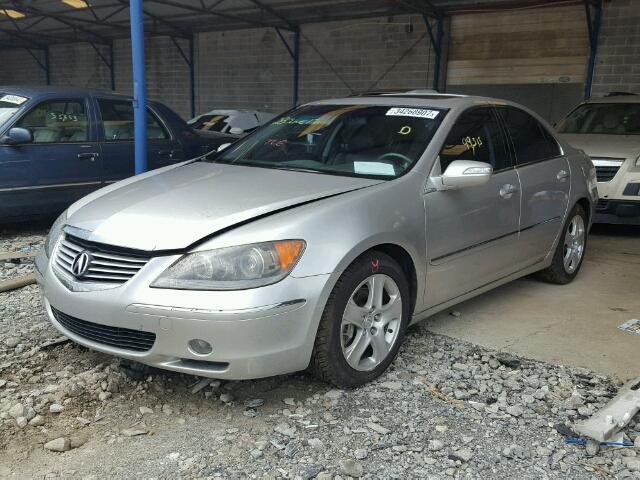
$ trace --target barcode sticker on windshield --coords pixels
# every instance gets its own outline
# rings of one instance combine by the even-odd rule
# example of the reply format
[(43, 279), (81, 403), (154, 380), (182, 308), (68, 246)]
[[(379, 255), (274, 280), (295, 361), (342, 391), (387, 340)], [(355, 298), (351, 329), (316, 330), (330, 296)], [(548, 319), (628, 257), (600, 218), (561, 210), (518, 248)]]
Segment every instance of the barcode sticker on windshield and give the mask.
[(20, 105), (27, 101), (27, 98), (15, 95), (5, 95), (0, 98), (0, 102), (12, 103), (13, 104)]
[(426, 109), (412, 108), (394, 107), (389, 109), (386, 113), (387, 116), (405, 116), (423, 118), (431, 119), (435, 119), (438, 115), (440, 111)]

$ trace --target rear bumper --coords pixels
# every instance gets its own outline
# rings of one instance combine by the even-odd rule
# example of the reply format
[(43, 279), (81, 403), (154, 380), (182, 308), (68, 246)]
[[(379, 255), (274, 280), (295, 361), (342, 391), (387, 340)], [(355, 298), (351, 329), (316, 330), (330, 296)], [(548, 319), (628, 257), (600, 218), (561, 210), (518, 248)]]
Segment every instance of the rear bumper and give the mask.
[(597, 205), (594, 219), (594, 223), (625, 224), (640, 225), (640, 199), (636, 200), (611, 200), (601, 199)]

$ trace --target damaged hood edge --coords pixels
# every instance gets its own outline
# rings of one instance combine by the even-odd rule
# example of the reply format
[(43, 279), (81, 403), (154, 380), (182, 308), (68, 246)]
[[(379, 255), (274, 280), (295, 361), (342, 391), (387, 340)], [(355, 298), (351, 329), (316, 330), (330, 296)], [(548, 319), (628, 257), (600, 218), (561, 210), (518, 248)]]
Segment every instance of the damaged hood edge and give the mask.
[(109, 245), (152, 252), (163, 251), (184, 250), (210, 236), (260, 218), (302, 205), (381, 183), (383, 180), (327, 175), (321, 174), (199, 162), (181, 164), (128, 179), (93, 193), (70, 207), (68, 224), (74, 233), (88, 240)]

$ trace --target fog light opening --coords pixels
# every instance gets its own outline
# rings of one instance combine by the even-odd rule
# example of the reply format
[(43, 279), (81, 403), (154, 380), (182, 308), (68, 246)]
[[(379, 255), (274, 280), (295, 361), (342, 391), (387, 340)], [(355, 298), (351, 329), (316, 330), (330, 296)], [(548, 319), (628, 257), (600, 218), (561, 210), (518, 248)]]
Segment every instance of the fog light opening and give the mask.
[(200, 339), (193, 339), (188, 342), (188, 347), (191, 352), (197, 355), (207, 355), (211, 353), (213, 349), (212, 345), (208, 342), (204, 340)]

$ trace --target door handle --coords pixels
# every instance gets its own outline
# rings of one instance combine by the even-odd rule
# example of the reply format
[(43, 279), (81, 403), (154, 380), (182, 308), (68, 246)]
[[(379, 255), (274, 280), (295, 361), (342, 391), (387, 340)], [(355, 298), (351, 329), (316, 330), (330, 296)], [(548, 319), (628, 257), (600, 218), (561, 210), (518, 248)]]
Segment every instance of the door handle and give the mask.
[(569, 177), (569, 173), (564, 170), (562, 170), (557, 173), (557, 179), (562, 182), (563, 182)]
[(163, 156), (167, 156), (171, 159), (173, 159), (174, 154), (174, 150), (160, 150), (162, 151), (158, 151), (158, 155)]
[(91, 162), (93, 162), (99, 157), (99, 153), (95, 152), (91, 153), (81, 153), (76, 156), (80, 160), (87, 160)]
[(511, 198), (518, 190), (514, 185), (508, 184), (504, 184), (500, 189), (499, 193), (502, 198), (507, 199)]

